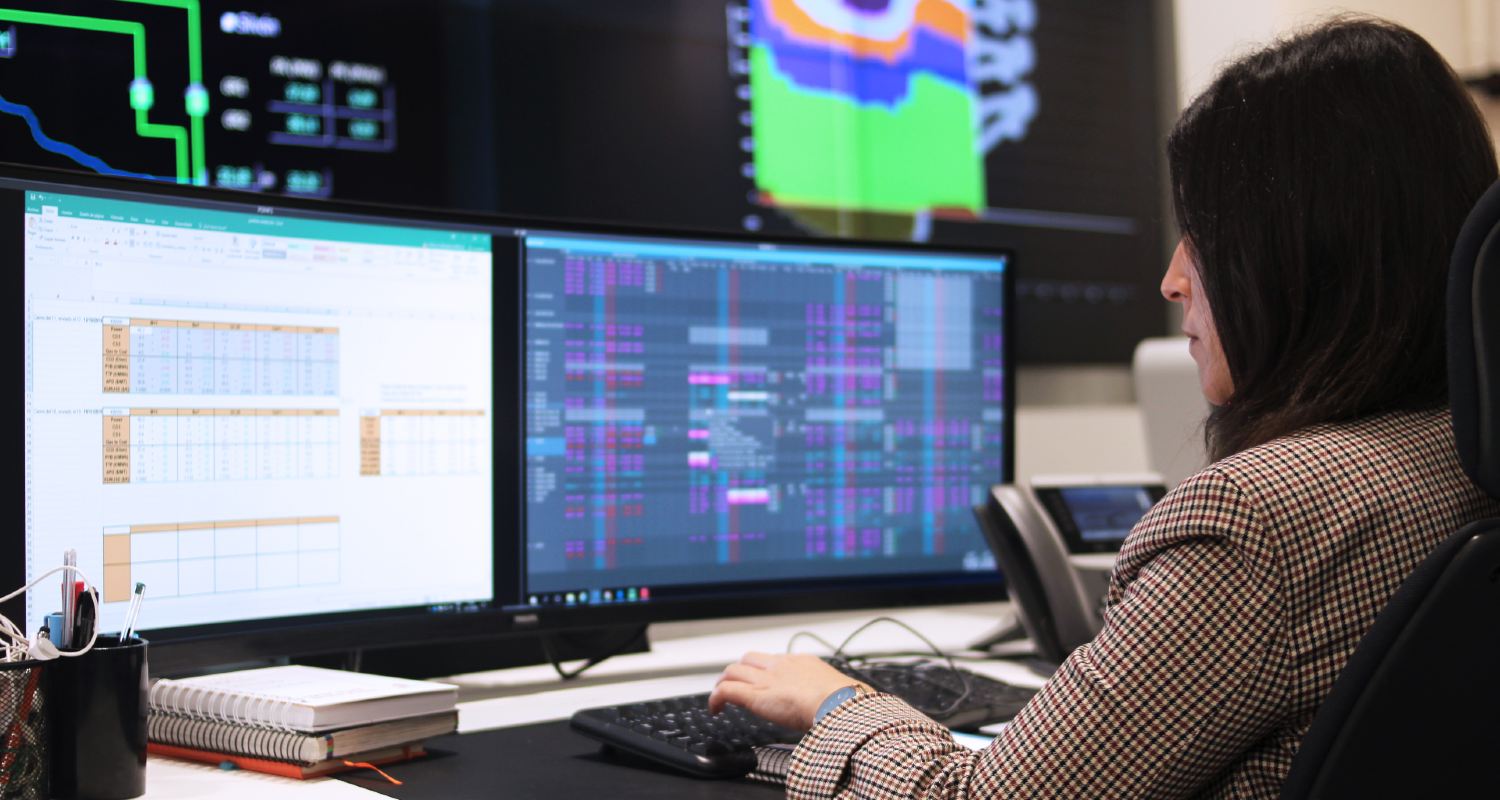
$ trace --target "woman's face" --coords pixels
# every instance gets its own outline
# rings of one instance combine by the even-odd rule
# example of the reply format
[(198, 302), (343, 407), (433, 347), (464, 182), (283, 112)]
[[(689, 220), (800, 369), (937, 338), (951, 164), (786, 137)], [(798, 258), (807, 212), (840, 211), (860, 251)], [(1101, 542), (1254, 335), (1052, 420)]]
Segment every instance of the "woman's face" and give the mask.
[(1222, 405), (1233, 394), (1233, 387), (1207, 300), (1202, 288), (1197, 269), (1191, 260), (1185, 242), (1179, 242), (1160, 287), (1162, 295), (1169, 301), (1183, 304), (1183, 323), (1182, 332), (1190, 338), (1189, 350), (1198, 368), (1201, 389), (1206, 399), (1214, 405)]

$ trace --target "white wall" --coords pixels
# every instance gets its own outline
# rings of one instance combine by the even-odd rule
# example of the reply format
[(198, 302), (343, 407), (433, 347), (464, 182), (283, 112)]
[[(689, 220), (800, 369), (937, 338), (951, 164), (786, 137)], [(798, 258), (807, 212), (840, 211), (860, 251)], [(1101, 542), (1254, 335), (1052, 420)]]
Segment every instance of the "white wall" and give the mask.
[(1323, 0), (1178, 0), (1174, 3), (1179, 102), (1182, 106), (1209, 82), (1221, 64), (1280, 35), (1340, 13), (1367, 14), (1385, 18), (1413, 29), (1434, 45), (1461, 75), (1489, 73), (1500, 61), (1500, 0), (1352, 0), (1340, 3)]
[(1272, 38), (1276, 30), (1275, 3), (1252, 0), (1245, 2), (1233, 2), (1229, 0), (1175, 0), (1174, 29), (1176, 48), (1178, 107), (1182, 108), (1210, 82), (1221, 66)]
[(1140, 414), (1136, 404), (1126, 403), (1079, 406), (1023, 406), (1018, 408), (1016, 424), (1016, 470), (1018, 480), (1027, 481), (1037, 475), (1118, 473), (1138, 473), (1149, 471)]

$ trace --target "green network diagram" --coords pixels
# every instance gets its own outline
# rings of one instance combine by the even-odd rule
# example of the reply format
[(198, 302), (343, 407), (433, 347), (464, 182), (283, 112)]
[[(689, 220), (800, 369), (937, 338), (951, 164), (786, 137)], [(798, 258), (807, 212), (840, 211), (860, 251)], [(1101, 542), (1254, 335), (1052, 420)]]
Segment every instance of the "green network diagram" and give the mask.
[[(156, 87), (147, 75), (147, 32), (144, 25), (136, 21), (4, 8), (0, 8), (0, 24), (13, 23), (47, 26), (127, 36), (132, 40), (133, 78), (129, 85), (128, 101), (135, 114), (135, 134), (140, 137), (171, 140), (174, 145), (176, 183), (207, 185), (207, 173), (204, 143), (204, 119), (209, 109), (209, 96), (203, 82), (200, 6), (198, 0), (115, 0), (121, 2), (181, 9), (186, 13), (189, 82), (183, 94), (189, 126), (155, 123), (149, 119), (156, 102)], [(83, 161), (67, 151), (77, 149), (54, 141), (41, 132), (39, 123), (28, 108), (0, 98), (0, 109), (25, 118), (39, 144), (46, 148)], [(0, 31), (0, 53), (14, 50), (14, 28)], [(103, 162), (92, 158), (98, 164), (88, 164), (98, 169)]]

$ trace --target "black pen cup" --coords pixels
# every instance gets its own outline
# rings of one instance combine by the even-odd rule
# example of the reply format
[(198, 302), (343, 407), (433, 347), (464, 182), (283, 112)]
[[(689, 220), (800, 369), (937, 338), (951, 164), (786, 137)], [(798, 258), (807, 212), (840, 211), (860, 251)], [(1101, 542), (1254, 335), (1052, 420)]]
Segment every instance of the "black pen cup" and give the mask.
[(93, 649), (82, 657), (57, 659), (52, 669), (49, 702), (51, 738), (51, 795), (60, 800), (124, 800), (144, 795), (147, 749), (147, 696), (148, 692), (147, 641), (134, 637), (122, 644), (117, 636), (100, 635)]

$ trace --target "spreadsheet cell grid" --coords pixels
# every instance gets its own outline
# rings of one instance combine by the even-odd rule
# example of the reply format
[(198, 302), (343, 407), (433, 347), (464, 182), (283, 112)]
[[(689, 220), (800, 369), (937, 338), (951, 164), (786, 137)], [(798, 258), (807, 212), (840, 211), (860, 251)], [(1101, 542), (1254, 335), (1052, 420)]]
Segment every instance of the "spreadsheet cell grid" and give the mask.
[(311, 586), (339, 582), (341, 552), (338, 516), (325, 516), (117, 526), (104, 528), (102, 545), (105, 556), (104, 602), (128, 601), (135, 581), (147, 583), (154, 598)]
[(150, 395), (307, 396), (330, 397), (338, 395), (339, 367), (339, 331), (336, 327), (251, 324), (247, 323), (108, 318), (102, 321), (103, 341), (102, 388), (107, 393)]
[(108, 484), (135, 484), (253, 480), (330, 479), (338, 477), (338, 411), (331, 409), (103, 409), (103, 483)]

